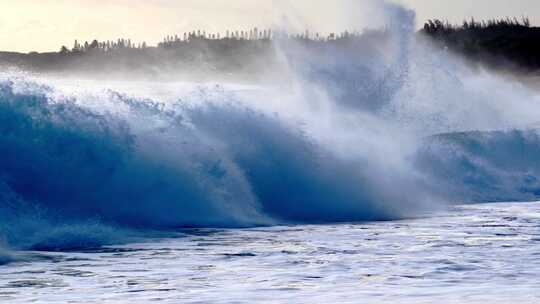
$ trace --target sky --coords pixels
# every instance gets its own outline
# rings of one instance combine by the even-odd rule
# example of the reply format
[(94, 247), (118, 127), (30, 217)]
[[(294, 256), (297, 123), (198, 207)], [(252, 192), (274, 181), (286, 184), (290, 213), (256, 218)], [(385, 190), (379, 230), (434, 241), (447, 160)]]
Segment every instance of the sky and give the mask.
[[(102, 40), (115, 40), (119, 38), (128, 38), (138, 42), (144, 41), (151, 45), (155, 44), (167, 35), (183, 33), (190, 30), (199, 29), (209, 32), (223, 32), (227, 29), (237, 30), (247, 29), (255, 26), (260, 28), (283, 27), (294, 30), (310, 29), (322, 32), (333, 32), (347, 29), (360, 30), (385, 19), (378, 6), (383, 0), (182, 0), (0, 0), (0, 50), (24, 52), (35, 51), (58, 51), (61, 45), (72, 46), (75, 39), (82, 41), (95, 39)], [(461, 22), (465, 18), (475, 17), (477, 19), (511, 16), (528, 16), (534, 25), (540, 25), (540, 0), (389, 0), (406, 6), (415, 11), (417, 15), (417, 26), (421, 26), (426, 19), (433, 18), (446, 19), (453, 23)]]

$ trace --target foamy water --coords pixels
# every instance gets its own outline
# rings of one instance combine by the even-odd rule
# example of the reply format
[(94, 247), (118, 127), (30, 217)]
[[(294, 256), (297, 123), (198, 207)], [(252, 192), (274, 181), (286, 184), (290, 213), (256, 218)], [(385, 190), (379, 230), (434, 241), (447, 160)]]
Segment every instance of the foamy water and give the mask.
[(540, 299), (540, 258), (540, 207), (538, 203), (506, 203), (455, 207), (451, 211), (414, 220), (314, 226), (287, 226), (247, 229), (216, 229), (182, 230), (174, 233), (174, 237), (154, 239), (144, 243), (112, 246), (90, 251), (57, 253), (37, 252), (19, 252), (33, 260), (0, 266), (0, 301), (7, 303), (152, 303), (331, 303), (537, 303)]

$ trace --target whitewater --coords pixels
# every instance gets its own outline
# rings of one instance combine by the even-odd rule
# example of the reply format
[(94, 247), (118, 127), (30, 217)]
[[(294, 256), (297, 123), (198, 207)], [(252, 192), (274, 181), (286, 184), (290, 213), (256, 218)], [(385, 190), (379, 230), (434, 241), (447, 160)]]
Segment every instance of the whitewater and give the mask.
[(148, 301), (208, 303), (253, 302), (347, 303), (387, 301), (401, 295), (403, 303), (431, 303), (436, 299), (446, 303), (520, 300), (531, 304), (540, 299), (538, 287), (539, 209), (535, 202), (540, 197), (540, 93), (505, 77), (472, 67), (443, 50), (434, 48), (414, 34), (414, 12), (386, 3), (379, 8), (388, 20), (394, 20), (374, 49), (309, 51), (289, 41), (275, 45), (281, 57), (281, 78), (266, 82), (106, 81), (29, 74), (21, 71), (3, 71), (0, 76), (0, 297), (8, 303), (29, 302), (115, 303)]

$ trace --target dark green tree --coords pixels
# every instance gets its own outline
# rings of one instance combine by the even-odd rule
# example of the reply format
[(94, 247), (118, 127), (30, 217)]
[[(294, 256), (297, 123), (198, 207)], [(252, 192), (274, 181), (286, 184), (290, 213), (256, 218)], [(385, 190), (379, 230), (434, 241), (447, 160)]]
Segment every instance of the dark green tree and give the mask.
[(68, 54), (69, 52), (68, 48), (66, 46), (62, 46), (59, 52), (59, 53), (65, 55), (63, 54)]

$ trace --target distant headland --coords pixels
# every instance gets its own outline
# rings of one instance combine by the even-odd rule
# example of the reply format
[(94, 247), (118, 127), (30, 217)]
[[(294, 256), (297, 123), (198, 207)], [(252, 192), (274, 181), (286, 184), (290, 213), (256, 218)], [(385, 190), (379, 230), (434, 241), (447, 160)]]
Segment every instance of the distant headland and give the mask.
[(384, 41), (387, 34), (386, 30), (350, 31), (334, 34), (323, 35), (306, 31), (300, 34), (294, 34), (254, 28), (249, 30), (235, 31), (227, 31), (223, 34), (217, 33), (209, 33), (199, 30), (179, 35), (169, 35), (154, 47), (144, 42), (136, 43), (128, 39), (119, 39), (115, 41), (100, 41), (80, 42), (76, 40), (71, 48), (64, 46), (60, 47), (58, 52), (39, 53), (31, 52), (27, 54), (8, 52), (0, 52), (0, 66), (10, 66), (33, 72), (48, 73), (81, 72), (95, 75), (128, 72), (133, 75), (156, 75), (177, 74), (187, 70), (191, 74), (212, 72), (213, 75), (226, 75), (230, 74), (250, 76), (274, 66), (279, 59), (276, 43), (293, 44), (299, 48), (312, 50), (316, 52), (324, 52), (339, 49), (361, 49), (372, 48)]
[[(134, 75), (156, 75), (184, 71), (203, 74), (207, 72), (218, 74), (254, 75), (264, 69), (274, 66), (279, 59), (279, 51), (275, 47), (277, 43), (293, 44), (300, 52), (307, 49), (317, 54), (360, 49), (364, 55), (379, 51), (389, 40), (389, 33), (387, 29), (362, 31), (345, 31), (341, 33), (324, 35), (307, 31), (300, 34), (292, 34), (264, 29), (253, 28), (248, 30), (228, 31), (221, 33), (209, 33), (199, 30), (176, 35), (169, 35), (154, 47), (144, 42), (134, 42), (129, 39), (118, 39), (114, 41), (75, 41), (72, 47), (61, 46), (58, 52), (39, 53), (33, 52), (27, 54), (10, 52), (0, 52), (0, 66), (17, 68), (37, 73), (90, 73), (94, 75), (104, 75), (128, 72)], [(439, 20), (430, 20), (415, 34), (419, 38), (428, 38), (435, 46), (459, 54), (474, 63), (494, 68), (513, 69), (534, 73), (540, 69), (540, 28), (531, 26), (527, 18), (508, 18), (483, 21), (469, 20), (458, 26)]]
[(523, 72), (536, 72), (540, 70), (540, 27), (532, 27), (528, 18), (507, 18), (482, 21), (470, 20), (464, 21), (462, 25), (453, 25), (440, 20), (430, 20), (426, 23), (420, 33), (428, 37), (441, 47), (447, 48), (451, 51), (463, 56), (473, 62), (479, 63), (494, 68), (517, 69)]

